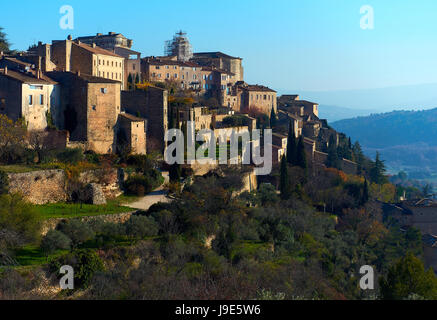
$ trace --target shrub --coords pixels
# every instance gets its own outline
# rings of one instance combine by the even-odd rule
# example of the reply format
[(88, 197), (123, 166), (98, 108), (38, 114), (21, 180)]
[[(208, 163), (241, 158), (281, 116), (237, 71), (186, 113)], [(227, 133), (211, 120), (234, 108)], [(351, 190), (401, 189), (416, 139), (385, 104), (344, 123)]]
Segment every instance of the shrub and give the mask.
[(64, 221), (59, 224), (58, 229), (60, 231), (70, 238), (72, 242), (73, 247), (75, 248), (81, 244), (89, 240), (93, 239), (95, 234), (88, 224), (76, 219), (73, 219), (68, 221)]
[(126, 234), (131, 237), (142, 238), (154, 236), (158, 235), (158, 228), (157, 224), (153, 218), (144, 216), (133, 216), (125, 223), (126, 230)]
[(0, 195), (5, 194), (7, 194), (9, 191), (9, 180), (8, 176), (5, 172), (0, 170)]
[(56, 230), (52, 230), (47, 233), (47, 234), (43, 239), (40, 247), (45, 254), (48, 255), (56, 251), (57, 250), (69, 250), (71, 247), (71, 239), (61, 232)]
[(57, 159), (63, 163), (76, 164), (81, 161), (83, 160), (83, 153), (81, 149), (77, 148), (73, 149), (67, 148), (57, 153)]
[(104, 265), (102, 260), (95, 251), (88, 249), (82, 249), (80, 250), (76, 250), (70, 253), (64, 255), (51, 261), (49, 265), (49, 270), (53, 273), (59, 274), (59, 271), (62, 266), (67, 265), (73, 267), (74, 271), (74, 278), (76, 287), (87, 287), (96, 272), (104, 271)]
[(38, 216), (31, 205), (24, 201), (20, 195), (15, 194), (13, 195), (0, 195), (0, 230), (8, 230), (18, 235), (21, 243), (32, 242), (39, 238), (40, 222)]
[(129, 195), (143, 196), (146, 194), (150, 193), (153, 189), (153, 183), (150, 177), (138, 175), (134, 175), (127, 180), (124, 185), (126, 193)]

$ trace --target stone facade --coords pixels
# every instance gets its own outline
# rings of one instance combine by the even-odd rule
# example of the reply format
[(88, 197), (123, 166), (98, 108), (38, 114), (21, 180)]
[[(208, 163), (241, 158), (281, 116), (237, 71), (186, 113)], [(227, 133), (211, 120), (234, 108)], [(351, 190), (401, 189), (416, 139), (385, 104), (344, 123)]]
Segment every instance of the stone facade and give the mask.
[(235, 75), (235, 81), (244, 81), (244, 70), (242, 64), (242, 58), (229, 56), (221, 52), (204, 52), (202, 53), (195, 53), (191, 61), (203, 66), (213, 66), (220, 69), (224, 70)]
[(149, 86), (146, 90), (124, 91), (121, 93), (123, 110), (130, 114), (138, 116), (147, 119), (147, 152), (156, 150), (163, 152), (165, 147), (164, 138), (165, 134), (168, 129), (168, 92), (163, 89), (151, 86)]
[(59, 87), (56, 82), (40, 73), (36, 77), (31, 73), (26, 74), (6, 68), (0, 71), (0, 113), (4, 114), (15, 121), (20, 118), (24, 118), (26, 122), (28, 130), (42, 130), (47, 128), (47, 113), (53, 113), (60, 103), (60, 94)]
[(119, 82), (81, 74), (76, 74), (69, 72), (50, 72), (47, 74), (61, 84), (61, 105), (54, 113), (54, 118), (57, 128), (70, 131), (69, 141), (86, 142), (86, 149), (102, 154), (107, 154), (115, 151), (116, 138), (115, 129), (119, 114), (121, 111), (121, 83)]
[[(147, 128), (146, 123), (147, 120), (130, 115), (131, 114), (121, 113), (119, 117), (118, 124), (118, 129), (120, 133), (123, 133), (123, 135), (126, 139), (127, 146), (131, 153), (136, 154), (146, 154), (146, 132)], [(120, 145), (120, 141), (118, 144)]]

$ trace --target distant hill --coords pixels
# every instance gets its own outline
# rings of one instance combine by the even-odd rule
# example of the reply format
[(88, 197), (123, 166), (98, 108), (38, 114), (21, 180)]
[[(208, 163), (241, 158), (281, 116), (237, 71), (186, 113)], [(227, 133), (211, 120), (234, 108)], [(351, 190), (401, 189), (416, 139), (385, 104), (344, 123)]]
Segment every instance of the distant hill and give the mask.
[(371, 114), (377, 112), (376, 110), (372, 110), (356, 109), (342, 107), (336, 106), (324, 105), (320, 105), (319, 110), (319, 117), (322, 119), (326, 119), (330, 122), (338, 121), (343, 119), (347, 119), (360, 116), (366, 116)]
[(374, 157), (376, 151), (380, 151), (388, 166), (394, 172), (402, 169), (408, 172), (423, 176), (435, 174), (437, 179), (437, 108), (435, 109), (420, 111), (396, 111), (380, 114), (373, 114), (369, 116), (337, 121), (331, 124), (335, 129), (348, 135), (354, 140), (358, 140), (363, 147), (364, 151), (370, 156)]

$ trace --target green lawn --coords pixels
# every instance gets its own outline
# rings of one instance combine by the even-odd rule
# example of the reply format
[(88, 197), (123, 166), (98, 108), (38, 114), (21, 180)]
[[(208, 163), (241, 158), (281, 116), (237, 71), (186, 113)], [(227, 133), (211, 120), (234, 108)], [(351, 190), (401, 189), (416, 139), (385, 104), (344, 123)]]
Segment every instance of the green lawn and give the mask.
[(55, 203), (57, 204), (35, 205), (34, 207), (36, 211), (40, 216), (42, 220), (45, 220), (53, 218), (71, 218), (91, 216), (108, 215), (128, 212), (135, 211), (131, 208), (126, 207), (113, 203), (109, 203), (106, 205), (99, 205), (77, 204)]
[(59, 169), (62, 167), (58, 164), (46, 164), (44, 165), (8, 165), (0, 166), (0, 171), (3, 171), (7, 173), (23, 173), (42, 170)]
[[(15, 258), (20, 265), (21, 266), (37, 266), (41, 265), (46, 264), (48, 260), (46, 256), (38, 246), (29, 245), (20, 249), (15, 252), (16, 255)], [(49, 256), (49, 259), (54, 258), (68, 252), (65, 250), (61, 251), (61, 250)]]

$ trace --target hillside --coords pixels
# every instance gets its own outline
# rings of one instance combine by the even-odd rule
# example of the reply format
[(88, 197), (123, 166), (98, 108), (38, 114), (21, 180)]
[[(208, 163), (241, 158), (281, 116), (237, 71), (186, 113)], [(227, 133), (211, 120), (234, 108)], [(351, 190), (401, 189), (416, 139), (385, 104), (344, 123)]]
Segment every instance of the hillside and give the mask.
[(348, 135), (354, 140), (358, 140), (362, 144), (363, 148), (368, 155), (373, 156), (376, 151), (380, 151), (388, 166), (393, 172), (402, 169), (419, 176), (434, 174), (437, 173), (437, 129), (437, 109), (432, 109), (423, 111), (396, 111), (388, 113), (378, 114), (373, 114), (369, 116), (343, 120), (332, 123), (332, 125), (335, 129)]
[(347, 119), (360, 116), (366, 116), (371, 114), (375, 112), (375, 110), (355, 109), (342, 107), (331, 105), (320, 105), (319, 110), (319, 117), (322, 119), (326, 119), (330, 122), (338, 121), (340, 120)]

